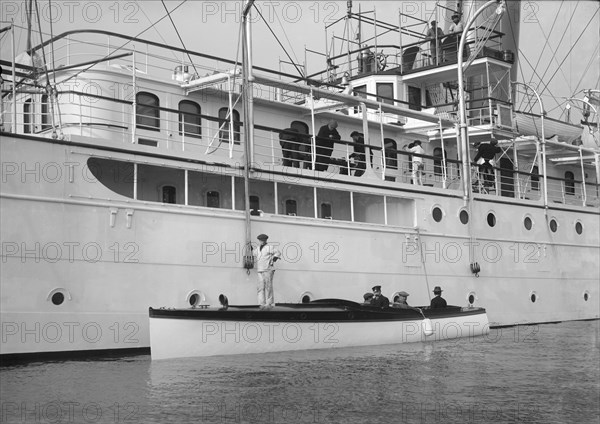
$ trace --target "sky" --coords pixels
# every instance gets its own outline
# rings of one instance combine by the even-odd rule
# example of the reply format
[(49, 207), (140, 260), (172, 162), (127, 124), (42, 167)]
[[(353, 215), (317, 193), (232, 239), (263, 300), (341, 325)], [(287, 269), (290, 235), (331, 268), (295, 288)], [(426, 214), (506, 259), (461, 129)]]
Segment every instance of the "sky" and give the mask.
[[(235, 59), (239, 44), (241, 1), (225, 1), (173, 0), (119, 1), (115, 0), (81, 1), (66, 0), (58, 1), (38, 0), (42, 31), (55, 34), (74, 29), (104, 29), (181, 47), (183, 43), (188, 49), (231, 59)], [(539, 79), (550, 80), (550, 91), (562, 97), (570, 97), (583, 88), (599, 88), (600, 57), (598, 51), (600, 14), (598, 1), (521, 1), (521, 53), (527, 60), (521, 59), (521, 80), (539, 86)], [(308, 58), (308, 74), (321, 69), (325, 66), (322, 57), (311, 52), (305, 54), (305, 48), (322, 52), (332, 43), (325, 38), (325, 26), (345, 15), (347, 1), (310, 1), (256, 1), (256, 7), (295, 62), (302, 63)], [(428, 0), (416, 1), (353, 1), (353, 11), (375, 11), (377, 18), (393, 23), (399, 23), (398, 10), (428, 22), (433, 17), (435, 2)], [(293, 72), (291, 65), (281, 64), (280, 60), (289, 61), (285, 51), (277, 42), (267, 26), (254, 11), (253, 48), (255, 65)], [(1, 17), (3, 27), (12, 20), (16, 25), (26, 26), (25, 1), (2, 0)], [(6, 31), (1, 38), (1, 57), (10, 61), (10, 41)], [(575, 46), (570, 59), (563, 61), (588, 23), (587, 30)], [(548, 99), (548, 108), (560, 113), (559, 104)], [(25, 46), (25, 39), (23, 35), (16, 41), (19, 46)], [(337, 27), (335, 35), (342, 36), (343, 25)], [(170, 10), (174, 25), (166, 15), (166, 9)], [(551, 41), (546, 45), (546, 35)], [(34, 42), (40, 39), (36, 34)], [(337, 50), (341, 45), (336, 41)]]

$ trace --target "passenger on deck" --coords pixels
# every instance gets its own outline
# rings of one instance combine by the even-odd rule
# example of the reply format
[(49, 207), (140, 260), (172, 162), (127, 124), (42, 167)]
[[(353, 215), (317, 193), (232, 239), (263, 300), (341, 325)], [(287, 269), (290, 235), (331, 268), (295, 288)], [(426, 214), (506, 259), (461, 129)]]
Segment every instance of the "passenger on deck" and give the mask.
[(417, 311), (421, 311), (419, 310), (421, 309), (410, 306), (407, 302), (407, 297), (410, 295), (406, 292), (404, 291), (400, 291), (394, 301), (392, 307), (402, 309), (411, 309)]
[(366, 167), (366, 160), (364, 142), (364, 138), (363, 134), (356, 131), (353, 131), (350, 135), (354, 143), (359, 144), (353, 146), (354, 152), (350, 155), (350, 159), (354, 160), (350, 164), (351, 171), (351, 175), (359, 177), (363, 175), (365, 171)]
[(373, 297), (371, 301), (371, 306), (379, 307), (384, 308), (388, 308), (390, 305), (389, 299), (381, 294), (381, 286), (377, 285), (372, 288), (373, 292)]
[(279, 139), (282, 150), (283, 160), (282, 162), (283, 166), (289, 166), (297, 168), (300, 166), (300, 144), (301, 140), (298, 129), (292, 128), (287, 128), (280, 132)]
[(330, 158), (333, 151), (334, 141), (342, 139), (337, 130), (338, 125), (337, 120), (331, 119), (328, 124), (321, 127), (316, 137), (316, 151), (315, 170), (320, 171), (326, 171), (330, 162)]
[(460, 20), (460, 15), (458, 14), (453, 14), (451, 18), (452, 18), (453, 24), (450, 25), (449, 29), (449, 33), (454, 34), (462, 34), (464, 27), (463, 23)]
[(363, 305), (371, 305), (372, 300), (374, 296), (374, 294), (370, 292), (368, 292), (364, 294), (363, 299), (364, 297)]
[(441, 297), (442, 290), (440, 286), (436, 286), (433, 291), (435, 297), (431, 299), (430, 306), (431, 309), (439, 308), (443, 308), (447, 306), (447, 304), (446, 300)]
[(498, 141), (494, 139), (489, 143), (482, 143), (479, 145), (477, 154), (473, 160), (473, 162), (478, 163), (479, 160), (482, 159), (482, 161), (479, 165), (479, 170), (482, 175), (483, 173), (484, 181), (484, 185), (490, 186), (494, 185), (494, 173), (493, 169), (494, 165), (494, 159), (496, 154), (501, 152), (501, 148), (497, 147)]
[(431, 22), (431, 26), (428, 30), (426, 34), (426, 38), (430, 40), (430, 53), (432, 62), (431, 64), (433, 65), (438, 63), (440, 59), (438, 55), (437, 45), (441, 42), (441, 38), (444, 34), (442, 30), (438, 27), (435, 20)]
[(413, 184), (418, 185), (423, 185), (422, 177), (423, 173), (424, 166), (423, 157), (417, 155), (424, 155), (425, 153), (424, 149), (421, 147), (421, 143), (419, 140), (415, 140), (412, 145), (409, 149), (410, 152), (416, 154), (416, 155), (412, 155), (412, 176)]

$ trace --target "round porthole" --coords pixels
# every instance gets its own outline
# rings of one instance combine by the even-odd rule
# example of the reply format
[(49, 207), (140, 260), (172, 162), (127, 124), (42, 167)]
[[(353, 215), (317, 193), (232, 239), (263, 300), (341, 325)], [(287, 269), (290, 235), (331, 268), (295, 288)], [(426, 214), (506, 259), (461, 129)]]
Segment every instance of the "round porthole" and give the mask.
[(490, 212), (487, 216), (487, 222), (490, 227), (494, 227), (496, 224), (496, 218), (494, 214)]
[(590, 296), (588, 291), (585, 291), (583, 295), (584, 302), (585, 301), (587, 302), (589, 300)]
[(193, 308), (206, 302), (206, 297), (203, 292), (202, 292), (198, 290), (194, 290), (187, 294), (187, 303)]
[(532, 219), (528, 216), (527, 215), (524, 219), (523, 223), (526, 230), (531, 230), (533, 225)]
[(435, 206), (432, 211), (432, 215), (433, 219), (437, 222), (439, 222), (441, 221), (443, 217), (443, 213), (441, 209), (442, 208)]
[(469, 221), (469, 215), (467, 211), (463, 209), (464, 210), (461, 210), (459, 214), (459, 218), (461, 223), (466, 225)]
[(553, 232), (556, 232), (558, 228), (558, 224), (556, 220), (555, 219), (551, 219), (549, 223), (550, 230)]
[(475, 292), (471, 292), (467, 295), (467, 299), (469, 306), (472, 306), (475, 302), (476, 298), (476, 294)]
[(56, 288), (51, 291), (48, 295), (46, 300), (51, 302), (53, 305), (58, 306), (62, 305), (65, 301), (66, 300), (71, 300), (71, 296), (68, 290), (67, 290), (63, 288)]
[(575, 224), (575, 229), (578, 235), (581, 235), (583, 231), (583, 226), (581, 222), (579, 221), (578, 220)]
[(534, 291), (530, 293), (530, 300), (533, 304), (534, 303), (538, 300), (538, 296), (536, 292)]
[(314, 295), (310, 292), (305, 292), (301, 294), (300, 298), (300, 302), (303, 303), (310, 303), (314, 297)]
[(64, 294), (61, 292), (57, 292), (52, 295), (51, 300), (54, 305), (60, 305), (64, 302), (65, 298)]

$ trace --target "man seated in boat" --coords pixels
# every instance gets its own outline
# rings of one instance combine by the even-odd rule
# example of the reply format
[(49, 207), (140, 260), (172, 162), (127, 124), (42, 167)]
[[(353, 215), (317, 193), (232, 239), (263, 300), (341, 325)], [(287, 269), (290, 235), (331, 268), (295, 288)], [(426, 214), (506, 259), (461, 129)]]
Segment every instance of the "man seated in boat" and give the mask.
[(420, 310), (421, 309), (410, 306), (407, 302), (407, 298), (409, 295), (406, 291), (402, 291), (398, 293), (398, 295), (394, 298), (394, 302), (392, 306), (392, 307), (402, 309), (409, 309), (417, 311), (421, 312), (420, 311)]
[(447, 304), (446, 300), (441, 297), (442, 290), (440, 286), (436, 286), (433, 291), (433, 292), (435, 296), (431, 299), (430, 306), (431, 309), (439, 308), (443, 308), (447, 306)]
[(390, 305), (389, 299), (387, 297), (383, 296), (381, 290), (381, 286), (377, 285), (372, 288), (373, 292), (373, 297), (370, 304), (372, 306), (384, 308), (388, 308)]
[(363, 298), (364, 300), (362, 304), (365, 305), (371, 305), (371, 302), (373, 298), (373, 293), (369, 292), (368, 292), (364, 294)]

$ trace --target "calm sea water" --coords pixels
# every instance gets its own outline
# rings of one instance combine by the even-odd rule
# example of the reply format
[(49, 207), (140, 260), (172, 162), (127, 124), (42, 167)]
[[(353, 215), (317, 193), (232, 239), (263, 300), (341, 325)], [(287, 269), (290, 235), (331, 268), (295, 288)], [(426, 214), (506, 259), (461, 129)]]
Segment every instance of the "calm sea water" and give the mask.
[(102, 360), (48, 362), (4, 367), (0, 369), (1, 421), (8, 423), (167, 423), (518, 423), (600, 423), (600, 321), (496, 329), (487, 337), (428, 343), (212, 358), (153, 361), (147, 356)]

